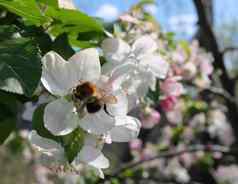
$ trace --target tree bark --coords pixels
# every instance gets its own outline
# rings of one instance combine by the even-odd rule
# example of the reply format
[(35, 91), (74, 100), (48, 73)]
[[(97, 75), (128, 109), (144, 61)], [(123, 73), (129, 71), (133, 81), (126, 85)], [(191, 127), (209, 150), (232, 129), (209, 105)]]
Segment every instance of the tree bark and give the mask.
[[(214, 68), (221, 71), (220, 79), (223, 87), (230, 95), (231, 97), (235, 98), (235, 80), (230, 79), (225, 66), (224, 63), (224, 59), (222, 51), (219, 50), (218, 42), (217, 41), (214, 33), (212, 29), (213, 19), (213, 13), (208, 11), (212, 11), (212, 0), (193, 0), (198, 17), (199, 30), (197, 35), (199, 41), (201, 45), (202, 46), (212, 53), (215, 61), (214, 62)], [(226, 105), (228, 109), (228, 110), (227, 114), (233, 130), (235, 137), (236, 142), (235, 145), (238, 145), (238, 107), (234, 99), (234, 102), (227, 100), (226, 101)]]

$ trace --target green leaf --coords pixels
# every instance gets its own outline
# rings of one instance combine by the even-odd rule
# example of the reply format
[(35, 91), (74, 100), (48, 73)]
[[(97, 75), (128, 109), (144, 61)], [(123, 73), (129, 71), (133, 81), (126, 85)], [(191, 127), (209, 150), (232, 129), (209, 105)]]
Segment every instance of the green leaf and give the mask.
[(72, 34), (68, 35), (70, 44), (76, 47), (82, 48), (97, 47), (104, 38), (105, 38), (103, 34), (98, 32), (92, 31), (88, 32), (84, 32), (75, 34)]
[(208, 111), (208, 107), (207, 103), (203, 102), (205, 101), (190, 99), (185, 99), (186, 101), (186, 115), (188, 116), (192, 116), (197, 113), (203, 112), (207, 112)]
[(38, 3), (42, 3), (53, 7), (58, 8), (58, 0), (37, 0)]
[(29, 26), (24, 26), (24, 32), (21, 32), (21, 36), (23, 37), (32, 38), (39, 48), (41, 52), (41, 55), (45, 55), (45, 54), (53, 49), (51, 49), (52, 45), (52, 40), (50, 35), (41, 27), (37, 27), (33, 25)]
[(187, 55), (190, 55), (190, 51), (191, 53), (189, 43), (186, 41), (183, 40), (179, 42), (179, 44), (185, 51)]
[(56, 36), (66, 32), (66, 33), (75, 34), (83, 32), (89, 32), (93, 31), (97, 32), (102, 33), (104, 29), (101, 23), (97, 20), (77, 10), (58, 9), (48, 8), (47, 13), (46, 11), (47, 16), (48, 16), (54, 19), (52, 26), (50, 31)]
[(184, 132), (184, 128), (183, 125), (180, 125), (172, 129), (172, 141), (174, 144), (178, 144), (181, 138), (182, 133)]
[(0, 144), (3, 144), (4, 142), (11, 133), (16, 127), (16, 123), (17, 109), (18, 105), (16, 100), (14, 97), (5, 95), (2, 95), (2, 93), (0, 93), (1, 97), (0, 95)]
[(54, 41), (52, 45), (52, 50), (53, 50), (63, 57), (63, 58), (67, 60), (68, 59), (75, 53), (73, 49), (71, 47), (69, 43), (67, 34), (66, 33), (62, 33), (64, 34), (59, 35)]
[(84, 141), (84, 134), (85, 134), (82, 129), (78, 128), (76, 129), (71, 133), (67, 135), (63, 136), (55, 136), (44, 127), (43, 117), (44, 113), (44, 110), (46, 106), (46, 104), (42, 104), (36, 109), (33, 115), (33, 129), (36, 130), (39, 135), (46, 138), (51, 139), (61, 144), (64, 148), (68, 161), (71, 163), (77, 155), (81, 149)]
[(19, 132), (14, 132), (15, 134), (14, 133), (12, 138), (11, 136), (11, 139), (7, 142), (6, 147), (8, 147), (8, 148), (11, 152), (11, 154), (15, 154), (22, 153), (24, 149), (26, 146), (26, 145), (25, 141), (23, 137), (19, 135)]
[(38, 50), (31, 40), (24, 38), (17, 38), (1, 42), (0, 43), (0, 89), (10, 92), (21, 94), (25, 94), (27, 96), (31, 96), (34, 92), (37, 87), (40, 80), (41, 74), (41, 65), (40, 58), (38, 54)]
[(63, 143), (66, 155), (69, 162), (71, 163), (80, 151), (83, 145), (85, 134), (83, 130), (79, 128), (77, 128), (71, 133), (67, 135), (63, 136)]
[(206, 153), (204, 156), (197, 161), (199, 166), (200, 166), (202, 170), (207, 171), (211, 169), (213, 167), (214, 163), (213, 155), (210, 153)]
[(167, 32), (165, 35), (165, 39), (169, 42), (168, 43), (169, 48), (174, 49), (176, 48), (175, 37), (175, 33), (171, 32)]
[(77, 34), (70, 34), (69, 36), (68, 34), (70, 44), (75, 47), (82, 48), (84, 48), (97, 47), (98, 43), (98, 41), (88, 40), (90, 41), (77, 40), (79, 39)]
[(0, 27), (0, 41), (1, 41), (12, 38), (12, 36), (15, 35), (13, 34), (17, 32), (17, 28), (15, 26), (3, 25)]
[(155, 103), (158, 103), (160, 99), (159, 100), (160, 96), (160, 87), (159, 80), (156, 81), (156, 86), (154, 91), (150, 89), (149, 90), (147, 96), (149, 98)]
[(46, 17), (45, 17), (42, 15), (38, 5), (35, 0), (0, 0), (0, 5), (4, 7), (9, 11), (17, 15), (22, 17), (30, 24), (40, 25), (47, 21)]
[(47, 104), (43, 104), (39, 106), (35, 111), (33, 115), (32, 123), (32, 128), (37, 131), (37, 132), (40, 136), (54, 140), (57, 142), (61, 143), (59, 136), (55, 136), (44, 127), (43, 114), (44, 116), (44, 110)]
[(16, 125), (16, 119), (14, 118), (10, 118), (10, 117), (1, 121), (0, 122), (0, 144), (3, 144), (8, 137), (11, 133), (14, 129), (15, 131)]

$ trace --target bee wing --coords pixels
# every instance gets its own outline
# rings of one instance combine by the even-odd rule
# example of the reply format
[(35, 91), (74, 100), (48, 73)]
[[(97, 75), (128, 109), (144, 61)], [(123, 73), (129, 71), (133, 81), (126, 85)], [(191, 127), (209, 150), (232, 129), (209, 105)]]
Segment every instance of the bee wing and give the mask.
[(103, 96), (101, 99), (104, 103), (113, 104), (117, 103), (117, 98), (115, 96), (111, 95), (105, 95), (107, 96)]
[(97, 95), (100, 99), (102, 102), (110, 104), (114, 104), (117, 103), (117, 98), (115, 96), (108, 94), (107, 93), (105, 90), (98, 88), (97, 91)]

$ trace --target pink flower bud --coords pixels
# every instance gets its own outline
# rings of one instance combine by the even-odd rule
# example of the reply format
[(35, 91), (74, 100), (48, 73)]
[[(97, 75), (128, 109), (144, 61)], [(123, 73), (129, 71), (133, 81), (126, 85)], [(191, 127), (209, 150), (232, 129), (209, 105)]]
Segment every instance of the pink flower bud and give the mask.
[(120, 16), (119, 19), (124, 22), (132, 23), (137, 24), (139, 23), (139, 20), (138, 19), (134, 17), (129, 14), (124, 14)]
[(145, 112), (141, 113), (140, 118), (142, 125), (142, 127), (148, 129), (152, 128), (157, 124), (159, 123), (161, 117), (159, 112), (151, 108), (147, 107), (145, 110)]
[(161, 84), (160, 88), (161, 86), (161, 91), (167, 96), (180, 96), (184, 91), (183, 85), (181, 83), (177, 82), (176, 78), (174, 77), (170, 77), (172, 78), (168, 78)]
[(151, 145), (146, 145), (146, 146), (142, 151), (140, 156), (140, 160), (147, 160), (155, 156), (156, 154), (154, 147)]
[(160, 104), (163, 110), (167, 112), (170, 111), (174, 109), (175, 105), (177, 102), (177, 98), (174, 96), (169, 96), (164, 99), (160, 101)]
[(142, 149), (142, 141), (139, 139), (135, 139), (129, 142), (129, 146), (131, 151), (138, 151)]
[(170, 73), (167, 75), (172, 76), (176, 75), (177, 76), (178, 75), (182, 75), (183, 70), (182, 69), (180, 65), (175, 64), (171, 64), (171, 72), (170, 70), (171, 74)]
[(202, 73), (206, 75), (211, 75), (213, 71), (213, 67), (211, 63), (210, 64), (210, 60), (206, 59), (204, 60), (202, 60), (200, 64), (200, 68), (201, 72)]

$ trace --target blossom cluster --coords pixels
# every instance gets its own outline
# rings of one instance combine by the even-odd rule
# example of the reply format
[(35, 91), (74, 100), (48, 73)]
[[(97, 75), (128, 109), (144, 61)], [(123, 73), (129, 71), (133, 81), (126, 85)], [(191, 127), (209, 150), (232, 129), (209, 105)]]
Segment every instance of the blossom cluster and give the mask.
[(211, 79), (210, 77), (213, 71), (213, 67), (212, 62), (213, 62), (213, 58), (210, 53), (207, 53), (206, 51), (199, 47), (199, 44), (197, 40), (195, 40), (189, 45), (183, 44), (183, 42), (177, 45), (176, 49), (172, 52), (171, 57), (172, 60), (175, 61), (172, 67), (174, 73), (177, 73), (182, 76), (184, 80), (191, 81), (193, 81), (193, 84), (202, 89), (207, 88), (211, 85)]
[[(42, 59), (42, 73), (41, 82), (54, 100), (45, 106), (43, 118), (44, 126), (50, 133), (52, 137), (44, 137), (35, 130), (31, 132), (29, 139), (33, 146), (43, 153), (42, 162), (46, 160), (48, 164), (68, 166), (68, 164), (76, 168), (85, 165), (93, 168), (100, 177), (104, 177), (102, 170), (109, 167), (109, 161), (102, 152), (104, 144), (110, 144), (114, 142), (129, 142), (132, 152), (138, 154), (140, 159), (145, 159), (150, 156), (153, 145), (143, 147), (140, 139), (136, 139), (141, 129), (151, 129), (160, 122), (164, 115), (171, 124), (177, 125), (183, 121), (184, 105), (183, 96), (187, 93), (184, 84), (191, 84), (202, 89), (211, 86), (210, 76), (213, 71), (212, 63), (213, 59), (208, 53), (201, 49), (196, 40), (190, 44), (176, 43), (176, 47), (170, 45), (168, 40), (163, 37), (157, 25), (150, 21), (145, 21), (137, 11), (133, 11), (131, 15), (127, 14), (120, 17), (121, 25), (125, 30), (120, 32), (108, 33), (109, 37), (102, 41), (101, 46), (94, 48), (82, 49), (66, 61), (63, 57), (53, 51), (48, 52)], [(77, 134), (77, 140), (66, 140), (79, 145), (73, 158), (69, 158), (67, 146), (64, 140), (66, 136)], [(106, 62), (101, 65), (100, 57), (104, 58)]]
[[(167, 75), (169, 68), (169, 63), (160, 55), (155, 51), (159, 48), (156, 43), (151, 37), (146, 35), (134, 41), (131, 46), (121, 39), (117, 38), (108, 38), (102, 42), (101, 50), (107, 61), (101, 68), (98, 49), (92, 48), (81, 50), (66, 61), (58, 54), (52, 51), (46, 54), (42, 59), (42, 65), (43, 69), (41, 81), (43, 85), (50, 94), (56, 99), (46, 105), (43, 116), (44, 126), (53, 136), (61, 137), (72, 133), (77, 130), (80, 137), (77, 144), (83, 144), (71, 164), (76, 167), (80, 164), (84, 163), (94, 168), (99, 175), (103, 177), (102, 169), (109, 167), (109, 160), (103, 155), (102, 150), (104, 144), (109, 144), (113, 142), (127, 142), (133, 140), (138, 136), (141, 124), (137, 118), (127, 115), (129, 111), (137, 106), (150, 89), (155, 89), (156, 79), (164, 79)], [(34, 129), (30, 135), (30, 142), (39, 150), (47, 156), (47, 161), (51, 160), (55, 163), (64, 164), (68, 161), (63, 141), (56, 141), (39, 135)], [(170, 93), (169, 87), (164, 88)]]

